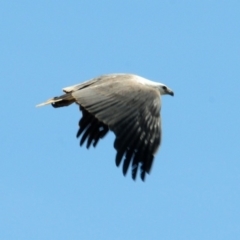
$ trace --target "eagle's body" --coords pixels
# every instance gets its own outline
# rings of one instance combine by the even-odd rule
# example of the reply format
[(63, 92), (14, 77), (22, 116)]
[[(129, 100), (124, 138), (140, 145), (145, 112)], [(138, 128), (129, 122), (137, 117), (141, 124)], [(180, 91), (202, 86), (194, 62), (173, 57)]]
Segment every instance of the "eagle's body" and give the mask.
[(136, 179), (138, 168), (140, 167), (142, 180), (145, 180), (145, 174), (150, 172), (154, 157), (161, 142), (161, 120), (160, 116), (161, 104), (161, 95), (168, 94), (173, 95), (173, 91), (161, 83), (154, 82), (138, 76), (130, 74), (110, 74), (101, 76), (80, 84), (64, 88), (65, 94), (59, 97), (55, 97), (38, 106), (52, 104), (54, 108), (67, 106), (74, 102), (78, 104), (82, 113), (82, 117), (79, 122), (79, 129), (76, 137), (81, 137), (80, 146), (86, 141), (88, 149), (92, 145), (95, 147), (100, 139), (104, 137), (110, 130), (114, 132), (116, 136), (114, 146), (117, 152), (116, 159), (116, 164), (118, 167), (123, 159), (123, 174), (125, 175), (130, 165), (132, 168), (132, 178)]

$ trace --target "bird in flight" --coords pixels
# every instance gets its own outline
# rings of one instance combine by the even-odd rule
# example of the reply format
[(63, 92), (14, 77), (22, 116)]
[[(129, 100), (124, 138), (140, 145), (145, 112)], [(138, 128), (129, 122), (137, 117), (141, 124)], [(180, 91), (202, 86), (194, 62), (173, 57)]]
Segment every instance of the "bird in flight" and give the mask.
[(79, 105), (82, 116), (79, 122), (79, 129), (77, 133), (77, 138), (80, 138), (80, 147), (86, 142), (86, 147), (96, 146), (99, 140), (103, 138), (111, 130), (115, 135), (114, 147), (117, 151), (115, 161), (118, 167), (123, 161), (122, 168), (124, 176), (131, 165), (132, 177), (135, 181), (139, 168), (140, 170), (140, 177), (144, 182), (146, 174), (149, 174), (153, 163), (154, 158), (161, 142), (161, 120), (160, 116), (161, 104), (161, 96), (167, 94), (173, 96), (174, 92), (164, 84), (154, 82), (139, 76), (131, 74), (110, 74), (100, 76), (79, 84), (63, 88), (64, 94), (58, 97), (52, 98), (43, 103), (37, 105), (37, 107), (51, 104), (55, 108), (63, 107), (75, 103)]

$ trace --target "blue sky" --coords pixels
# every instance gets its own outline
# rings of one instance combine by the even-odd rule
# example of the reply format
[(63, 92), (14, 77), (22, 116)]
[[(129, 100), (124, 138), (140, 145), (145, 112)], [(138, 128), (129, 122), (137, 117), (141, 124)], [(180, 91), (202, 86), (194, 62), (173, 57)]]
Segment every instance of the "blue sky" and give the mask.
[[(123, 0), (119, 1), (9, 1), (0, 1), (0, 70), (1, 92), (0, 211), (0, 240), (64, 239), (156, 239), (173, 240), (188, 239), (201, 240), (240, 239), (240, 113), (239, 109), (240, 97), (240, 1), (204, 1), (178, 1), (174, 0), (162, 1)], [(118, 72), (134, 73), (155, 81), (163, 82), (175, 91), (174, 98), (164, 96), (162, 105), (163, 137), (162, 146), (155, 159), (154, 166), (145, 183), (138, 180), (134, 182), (129, 174), (124, 177), (120, 168), (115, 167), (115, 151), (113, 147), (114, 135), (110, 134), (93, 149), (80, 148), (76, 135), (80, 113), (76, 105), (60, 109), (54, 109), (50, 106), (38, 109), (35, 105), (51, 97), (61, 94), (61, 89), (102, 74)]]

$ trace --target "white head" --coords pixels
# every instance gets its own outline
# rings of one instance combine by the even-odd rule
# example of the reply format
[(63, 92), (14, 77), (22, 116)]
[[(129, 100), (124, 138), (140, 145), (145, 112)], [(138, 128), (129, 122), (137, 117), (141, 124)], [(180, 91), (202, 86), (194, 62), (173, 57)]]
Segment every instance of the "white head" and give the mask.
[(174, 96), (174, 92), (169, 88), (165, 85), (164, 84), (160, 84), (159, 82), (158, 87), (159, 90), (161, 95), (166, 95), (167, 94), (173, 96)]
[(169, 88), (165, 85), (161, 83), (152, 81), (142, 77), (135, 75), (129, 75), (132, 77), (138, 82), (142, 84), (150, 86), (158, 89), (161, 95), (165, 95), (167, 94), (173, 96), (174, 96), (174, 92)]

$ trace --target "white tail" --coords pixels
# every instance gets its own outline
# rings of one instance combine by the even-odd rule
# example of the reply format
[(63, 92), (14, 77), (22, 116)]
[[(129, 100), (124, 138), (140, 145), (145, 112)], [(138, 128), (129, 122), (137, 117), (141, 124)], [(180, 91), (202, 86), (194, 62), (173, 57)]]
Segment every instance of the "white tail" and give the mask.
[(50, 104), (55, 103), (63, 100), (61, 99), (56, 99), (52, 98), (44, 102), (37, 105), (36, 106), (36, 107), (40, 107)]

